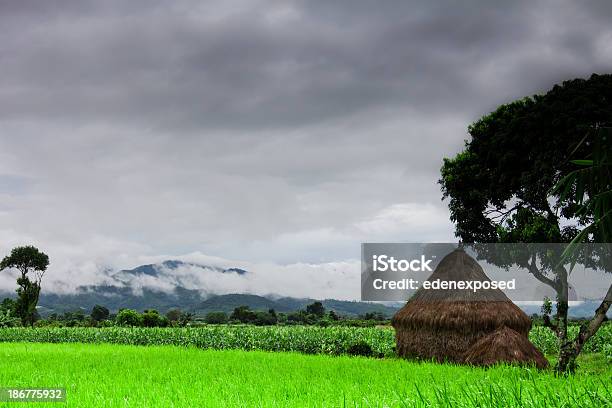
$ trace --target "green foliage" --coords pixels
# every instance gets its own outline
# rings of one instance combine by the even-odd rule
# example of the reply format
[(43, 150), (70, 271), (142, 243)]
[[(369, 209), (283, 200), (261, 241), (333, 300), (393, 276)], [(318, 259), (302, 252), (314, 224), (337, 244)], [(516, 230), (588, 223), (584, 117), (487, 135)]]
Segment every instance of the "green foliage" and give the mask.
[(195, 314), (188, 312), (183, 312), (179, 309), (170, 309), (166, 314), (166, 319), (168, 320), (168, 324), (172, 326), (176, 326), (183, 327), (190, 325), (193, 320)]
[[(576, 215), (581, 218), (587, 226), (578, 234), (574, 238), (564, 253), (564, 259), (577, 250), (574, 244), (581, 242), (612, 242), (612, 156), (612, 128), (600, 128), (595, 131), (591, 145), (590, 160), (572, 160), (571, 162), (580, 168), (576, 169), (568, 174), (556, 184), (550, 193), (559, 196), (561, 200), (574, 204), (577, 208)], [(581, 143), (586, 143), (586, 136)]]
[(178, 322), (178, 326), (183, 327), (189, 326), (193, 320), (194, 316), (194, 314), (189, 312), (182, 312), (180, 316)]
[[(559, 191), (555, 191), (553, 198), (554, 204), (550, 203), (548, 192), (561, 180), (576, 169), (570, 161), (573, 157), (586, 158), (591, 152), (587, 144), (579, 142), (599, 124), (612, 122), (612, 75), (594, 75), (588, 80), (575, 79), (556, 86), (544, 95), (537, 95), (500, 106), (497, 110), (477, 121), (468, 128), (471, 138), (465, 145), (465, 150), (453, 158), (444, 160), (440, 181), (444, 197), (449, 199), (450, 218), (456, 225), (456, 235), (466, 242), (570, 242), (587, 223), (594, 209), (581, 209)], [(566, 226), (559, 219), (576, 220), (576, 225)]]
[[(597, 130), (603, 124), (612, 123), (612, 75), (594, 75), (587, 80), (577, 79), (556, 86), (545, 94), (526, 98), (501, 106), (468, 127), (471, 139), (465, 142), (465, 150), (453, 158), (444, 160), (439, 181), (442, 188), (443, 198), (448, 198), (451, 219), (455, 224), (455, 234), (465, 243), (575, 243), (590, 235), (601, 239), (601, 219), (612, 215), (611, 171), (607, 156), (610, 151), (610, 140), (594, 150), (605, 157), (605, 165), (596, 166), (592, 146), (601, 145)], [(548, 250), (532, 252), (515, 250), (507, 255), (494, 256), (485, 249), (479, 252), (476, 246), (478, 258), (503, 267), (514, 264), (529, 270), (537, 279), (555, 289), (557, 296), (556, 332), (560, 343), (565, 345), (559, 364), (559, 371), (563, 371), (567, 365), (570, 347), (566, 331), (568, 304), (567, 272), (564, 261), (570, 261), (567, 250), (558, 254)], [(610, 257), (587, 256), (582, 263), (586, 266), (609, 271), (602, 263), (608, 263)], [(587, 165), (589, 170), (576, 171), (575, 165)], [(612, 237), (612, 219), (609, 232)]]
[(230, 316), (230, 319), (233, 320), (238, 321), (242, 323), (251, 323), (255, 321), (256, 315), (254, 311), (250, 310), (249, 306), (240, 306), (236, 307)]
[(33, 246), (21, 246), (13, 249), (10, 255), (4, 257), (0, 263), (0, 271), (9, 268), (15, 268), (21, 273), (17, 280), (18, 287), (17, 292), (17, 300), (14, 309), (15, 314), (20, 317), (24, 326), (32, 326), (37, 318), (36, 308), (40, 294), (42, 278), (49, 264), (49, 260), (48, 256)]
[(275, 325), (278, 321), (276, 313), (272, 308), (267, 312), (250, 310), (249, 306), (240, 306), (235, 308), (233, 312), (230, 317), (230, 321), (236, 321), (245, 324), (254, 324), (259, 326), (268, 325)]
[(370, 320), (374, 321), (381, 322), (386, 320), (384, 315), (382, 313), (378, 312), (370, 312), (359, 317), (363, 320)]
[(612, 364), (612, 343), (607, 343), (602, 345), (602, 351), (606, 359), (609, 364)]
[(0, 328), (5, 327), (17, 327), (21, 325), (21, 323), (20, 319), (14, 316), (12, 310), (8, 309), (4, 309), (6, 310), (0, 310)]
[(205, 322), (208, 324), (223, 324), (227, 323), (228, 319), (227, 313), (223, 312), (209, 312), (205, 317)]
[(324, 316), (325, 312), (325, 308), (324, 308), (322, 303), (318, 301), (313, 302), (313, 303), (306, 306), (306, 313), (314, 315), (320, 318)]
[(541, 308), (543, 315), (550, 315), (552, 312), (552, 302), (549, 297), (545, 297), (543, 301), (543, 304)]
[(0, 304), (0, 311), (12, 311), (14, 312), (16, 304), (15, 300), (14, 300), (10, 298), (4, 298)]
[(98, 322), (109, 318), (110, 314), (109, 310), (105, 307), (100, 305), (95, 305), (92, 309), (91, 313), (91, 317), (93, 320)]
[(32, 272), (45, 272), (49, 264), (49, 259), (47, 255), (43, 253), (33, 246), (20, 246), (22, 247), (17, 247), (12, 250), (10, 255), (6, 256), (0, 263), (0, 271), (9, 268), (13, 268), (17, 269), (21, 272), (22, 276)]
[(168, 319), (164, 316), (160, 315), (157, 310), (145, 310), (142, 316), (142, 325), (145, 327), (165, 327), (169, 325)]
[(287, 314), (287, 323), (290, 324), (311, 325), (315, 324), (318, 320), (318, 315), (310, 314), (305, 311), (298, 311), (291, 313)]
[(139, 327), (143, 325), (143, 319), (142, 315), (135, 311), (131, 309), (124, 309), (120, 310), (116, 317), (115, 321), (116, 321), (117, 325), (121, 326), (134, 327)]
[[(0, 341), (59, 342), (103, 343), (142, 345), (176, 345), (196, 347), (206, 349), (231, 349), (300, 352), (310, 354), (325, 354), (336, 355), (345, 354), (351, 345), (362, 342), (368, 343), (376, 355), (394, 356), (395, 343), (393, 329), (367, 328), (301, 326), (247, 326), (209, 325), (210, 326), (183, 328), (152, 328), (130, 327), (92, 328), (79, 327), (71, 328), (46, 327), (29, 330), (12, 328), (0, 329)], [(134, 311), (123, 311), (117, 316), (132, 315)]]
[[(534, 326), (529, 334), (529, 338), (532, 343), (545, 354), (551, 355), (559, 353), (559, 343), (557, 337), (551, 330), (546, 327), (540, 326)], [(604, 323), (604, 324), (590, 340), (586, 344), (584, 348), (584, 352), (603, 352), (605, 344), (612, 344), (612, 323)], [(568, 338), (575, 338), (579, 330), (579, 325), (572, 325), (568, 327)]]
[(166, 314), (166, 318), (172, 323), (177, 322), (180, 320), (182, 313), (180, 309), (170, 309)]

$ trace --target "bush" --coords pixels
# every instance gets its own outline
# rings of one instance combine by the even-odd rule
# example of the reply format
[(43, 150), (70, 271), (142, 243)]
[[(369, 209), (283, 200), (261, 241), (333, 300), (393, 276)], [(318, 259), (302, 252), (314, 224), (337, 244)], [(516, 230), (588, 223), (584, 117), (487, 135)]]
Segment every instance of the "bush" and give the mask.
[(11, 310), (6, 310), (4, 311), (0, 310), (0, 327), (16, 327), (21, 326), (21, 321), (18, 317), (13, 316)]
[(373, 355), (373, 351), (370, 345), (363, 341), (359, 341), (361, 342), (354, 343), (349, 346), (347, 350), (347, 354), (354, 356), (363, 356), (370, 357)]
[(256, 312), (255, 319), (253, 322), (255, 325), (259, 326), (276, 325), (277, 321), (277, 317), (275, 314), (271, 314), (267, 312)]
[(95, 305), (92, 310), (90, 315), (93, 320), (97, 322), (108, 319), (110, 314), (109, 310), (105, 307), (100, 305)]
[(182, 315), (182, 313), (180, 309), (171, 309), (166, 313), (166, 317), (171, 323), (178, 322), (180, 319)]
[(208, 324), (223, 324), (227, 323), (228, 319), (227, 313), (223, 312), (209, 312), (205, 317), (205, 322)]
[(315, 302), (306, 306), (306, 313), (309, 314), (317, 316), (318, 318), (322, 317), (325, 313), (325, 309), (321, 302), (317, 301), (315, 301)]
[(145, 327), (164, 327), (168, 326), (168, 320), (165, 316), (161, 316), (157, 310), (145, 310), (142, 316), (142, 325)]
[(139, 313), (134, 310), (130, 309), (121, 309), (117, 315), (116, 320), (117, 325), (121, 326), (125, 326), (138, 327), (143, 326), (143, 317)]
[(243, 323), (251, 323), (255, 321), (257, 317), (254, 311), (250, 310), (249, 306), (240, 306), (235, 308), (233, 312), (230, 317), (231, 320), (237, 320)]
[(103, 320), (99, 322), (98, 327), (114, 327), (114, 322), (111, 320)]

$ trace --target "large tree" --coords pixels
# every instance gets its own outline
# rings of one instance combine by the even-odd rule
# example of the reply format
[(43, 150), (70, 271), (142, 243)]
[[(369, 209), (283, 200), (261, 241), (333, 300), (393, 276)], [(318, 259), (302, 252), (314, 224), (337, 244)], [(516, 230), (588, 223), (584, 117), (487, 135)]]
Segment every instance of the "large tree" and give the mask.
[[(594, 221), (593, 209), (579, 205), (570, 195), (553, 187), (575, 170), (574, 157), (589, 157), (594, 136), (598, 128), (612, 122), (612, 75), (592, 75), (588, 80), (576, 79), (555, 86), (545, 94), (528, 97), (503, 105), (474, 123), (468, 129), (471, 138), (465, 142), (465, 149), (453, 158), (444, 160), (440, 181), (444, 198), (448, 198), (451, 217), (456, 226), (456, 235), (465, 243), (569, 243)], [(567, 267), (555, 261), (560, 254), (550, 257), (545, 250), (520, 259), (519, 265), (528, 269), (537, 279), (553, 288), (557, 294), (557, 313), (555, 325), (550, 325), (558, 336), (561, 348), (568, 348), (567, 329), (568, 295)], [(567, 363), (561, 362), (557, 368), (560, 372), (568, 369)], [(589, 239), (596, 242), (600, 239), (595, 231)], [(568, 188), (575, 193), (575, 186)]]
[[(592, 221), (572, 240), (562, 255), (562, 260), (569, 259), (573, 261), (581, 248), (580, 243), (596, 240), (612, 243), (612, 127), (601, 127), (596, 130), (590, 144), (591, 152), (590, 156), (584, 159), (572, 160), (572, 163), (580, 167), (563, 178), (552, 190), (552, 194), (559, 194), (562, 200), (569, 200), (577, 206), (577, 213), (584, 216)], [(612, 305), (612, 286), (611, 284), (601, 304), (597, 309), (593, 318), (587, 323), (582, 324), (577, 336), (573, 339), (569, 339), (561, 350), (559, 358), (559, 366), (574, 369), (576, 358), (588, 340), (595, 334), (606, 318), (606, 313)], [(596, 245), (596, 253), (607, 271), (612, 271), (612, 244)]]
[(18, 288), (17, 291), (17, 299), (15, 305), (15, 311), (24, 326), (33, 326), (36, 314), (36, 308), (39, 299), (42, 279), (49, 264), (49, 257), (34, 246), (21, 246), (13, 249), (10, 255), (6, 256), (0, 263), (0, 271), (9, 268), (13, 268), (18, 270), (20, 274), (17, 279)]

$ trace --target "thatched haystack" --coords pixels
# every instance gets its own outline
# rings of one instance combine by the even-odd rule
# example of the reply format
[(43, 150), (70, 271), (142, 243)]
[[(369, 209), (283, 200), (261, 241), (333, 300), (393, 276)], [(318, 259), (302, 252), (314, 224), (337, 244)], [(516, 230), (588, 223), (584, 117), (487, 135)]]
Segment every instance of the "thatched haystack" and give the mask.
[[(466, 352), (481, 338), (505, 326), (517, 332), (526, 339), (531, 326), (531, 319), (499, 289), (480, 290), (475, 293), (471, 289), (435, 290), (424, 290), (422, 287), (392, 319), (392, 324), (396, 331), (397, 352), (400, 356), (462, 363)], [(485, 281), (489, 280), (480, 265), (460, 248), (448, 254), (439, 264), (428, 280), (455, 281)]]
[(538, 368), (546, 368), (549, 364), (544, 356), (526, 337), (511, 329), (505, 326), (492, 333), (483, 337), (474, 344), (463, 357), (466, 364), (488, 366), (501, 362), (512, 363), (522, 365), (534, 365)]

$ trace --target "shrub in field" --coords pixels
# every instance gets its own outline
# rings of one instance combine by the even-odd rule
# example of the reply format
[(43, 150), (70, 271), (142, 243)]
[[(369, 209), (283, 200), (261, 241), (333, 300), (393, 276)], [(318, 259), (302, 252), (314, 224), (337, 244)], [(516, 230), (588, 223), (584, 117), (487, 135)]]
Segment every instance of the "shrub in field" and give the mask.
[(116, 323), (121, 326), (125, 326), (138, 327), (143, 325), (143, 319), (142, 315), (135, 311), (130, 309), (122, 309), (117, 315), (116, 319)]

